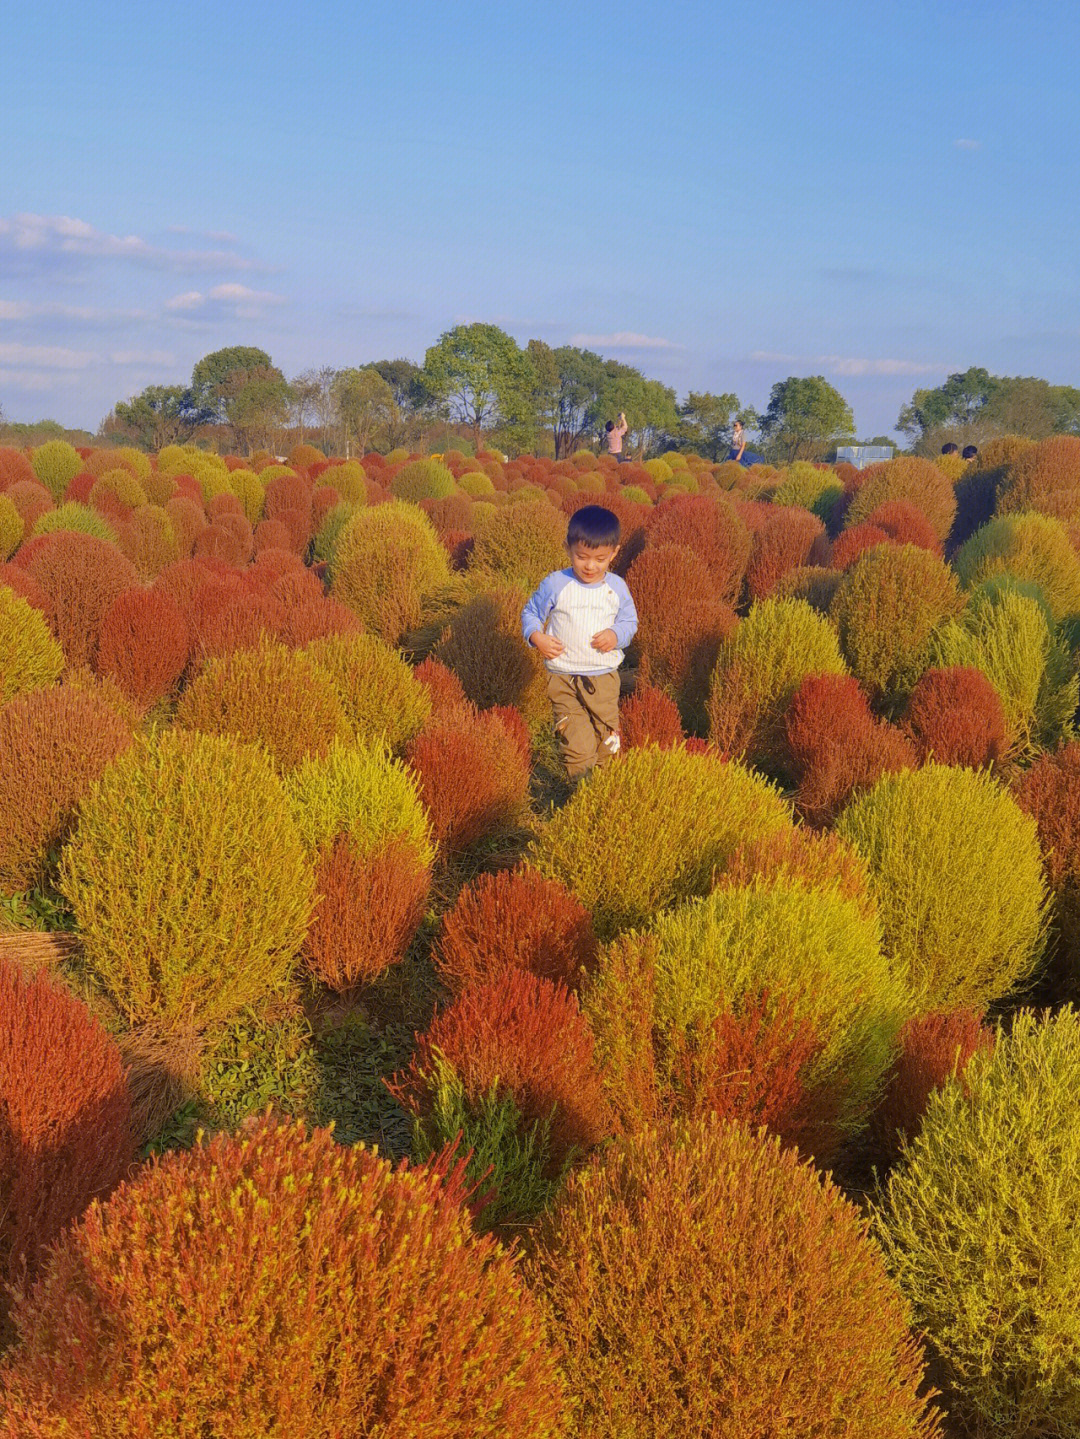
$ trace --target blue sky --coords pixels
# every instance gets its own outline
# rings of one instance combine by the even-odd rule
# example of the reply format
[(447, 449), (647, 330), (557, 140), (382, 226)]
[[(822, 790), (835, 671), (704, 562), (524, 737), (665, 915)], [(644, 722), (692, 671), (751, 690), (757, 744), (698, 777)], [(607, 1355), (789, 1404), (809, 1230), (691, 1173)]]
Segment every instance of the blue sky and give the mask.
[(500, 323), (518, 339), (583, 344), (687, 390), (731, 391), (762, 408), (776, 379), (822, 372), (850, 399), (861, 436), (888, 431), (911, 392), (968, 365), (1080, 384), (1078, 8), (1065, 3), (786, 3), (725, 4), (549, 3), (250, 5), (77, 5), (38, 0), (6, 17), (0, 111), (0, 407), (12, 421), (47, 416), (94, 429), (113, 403), (153, 383), (185, 382), (199, 356), (229, 343), (263, 346), (289, 376), (314, 364), (350, 365), (403, 354), (417, 360), (445, 328), (473, 318)]

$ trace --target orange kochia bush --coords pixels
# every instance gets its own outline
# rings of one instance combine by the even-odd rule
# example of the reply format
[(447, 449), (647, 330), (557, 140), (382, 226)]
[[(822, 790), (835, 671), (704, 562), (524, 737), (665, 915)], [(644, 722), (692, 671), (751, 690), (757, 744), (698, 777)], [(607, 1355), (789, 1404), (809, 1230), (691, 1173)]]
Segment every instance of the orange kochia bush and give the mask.
[(916, 766), (916, 756), (904, 733), (873, 716), (865, 694), (854, 677), (828, 674), (808, 676), (793, 696), (783, 721), (780, 765), (797, 788), (795, 798), (798, 809), (810, 823), (823, 826), (832, 822), (854, 792), (872, 786), (882, 774)]
[(77, 668), (95, 662), (103, 619), (115, 600), (124, 590), (139, 587), (139, 577), (133, 565), (115, 546), (90, 535), (66, 531), (48, 535), (27, 563), (28, 570), (54, 606), (55, 628), (69, 668)]
[(122, 592), (113, 603), (103, 619), (95, 668), (100, 675), (114, 677), (127, 697), (147, 707), (171, 692), (179, 680), (188, 661), (190, 642), (187, 624), (177, 604), (163, 591), (138, 588)]
[(432, 717), (423, 731), (408, 745), (407, 756), (419, 779), (421, 797), (429, 813), (440, 850), (451, 853), (465, 851), (483, 839), (516, 826), (523, 816), (529, 786), (529, 767), (521, 752), (519, 741), (496, 712), (466, 709)]
[(814, 544), (824, 537), (825, 529), (820, 519), (804, 508), (793, 506), (780, 506), (754, 534), (746, 575), (746, 588), (752, 600), (772, 596), (784, 575), (808, 562)]
[(593, 1148), (610, 1130), (611, 1121), (595, 1059), (593, 1035), (575, 995), (562, 985), (511, 966), (487, 981), (467, 987), (418, 1039), (409, 1068), (394, 1079), (393, 1092), (414, 1115), (423, 1118), (430, 1109), (437, 1084), (436, 1056), (451, 1067), (462, 1083), (467, 1100), (477, 1103), (494, 1090), (498, 1096), (511, 1096), (526, 1127), (550, 1119), (550, 1158), (556, 1174), (573, 1151)]
[(1016, 784), (1015, 796), (1022, 809), (1035, 820), (1053, 899), (1054, 936), (1058, 962), (1070, 991), (1075, 988), (1080, 977), (1080, 741), (1073, 741), (1055, 752), (1041, 755)]
[(130, 1096), (118, 1047), (81, 1002), (62, 990), (42, 971), (31, 979), (11, 960), (0, 959), (0, 1350), (7, 1335), (8, 1284), (35, 1279), (47, 1249), (94, 1198), (104, 1198), (124, 1176), (134, 1160)]
[(730, 503), (722, 497), (696, 496), (678, 496), (660, 503), (648, 528), (649, 546), (678, 545), (688, 547), (702, 561), (712, 577), (708, 592), (731, 605), (736, 604), (740, 596), (743, 578), (751, 552), (751, 539), (745, 524)]
[(65, 1237), (51, 1258), (39, 1287), (17, 1305), (21, 1342), (9, 1357), (0, 1391), (0, 1433), (7, 1439), (102, 1435), (117, 1439), (202, 1432), (234, 1436), (382, 1435), (389, 1439), (502, 1439), (506, 1434), (541, 1439), (561, 1433), (562, 1389), (531, 1295), (500, 1245), (472, 1231), (463, 1164), (444, 1157), (430, 1166), (397, 1168), (362, 1145), (339, 1146), (328, 1131), (264, 1121), (151, 1163)]
[(98, 694), (62, 684), (19, 694), (0, 709), (0, 893), (18, 892), (34, 885), (46, 871), (51, 851), (67, 836), (78, 803), (107, 766), (132, 744), (132, 733), (127, 723)]
[(462, 890), (453, 909), (445, 915), (435, 958), (441, 976), (456, 994), (473, 984), (490, 980), (513, 966), (577, 989), (584, 975), (595, 966), (598, 945), (589, 912), (559, 881), (542, 877), (534, 870), (523, 868), (479, 877)]
[(663, 748), (669, 748), (685, 738), (678, 709), (674, 702), (665, 692), (650, 684), (639, 681), (633, 693), (620, 704), (621, 739), (624, 747), (632, 748), (651, 743)]
[(903, 727), (911, 739), (922, 762), (932, 757), (940, 763), (980, 768), (996, 763), (1006, 748), (1006, 722), (1000, 695), (982, 672), (969, 666), (927, 670), (918, 681), (908, 701)]

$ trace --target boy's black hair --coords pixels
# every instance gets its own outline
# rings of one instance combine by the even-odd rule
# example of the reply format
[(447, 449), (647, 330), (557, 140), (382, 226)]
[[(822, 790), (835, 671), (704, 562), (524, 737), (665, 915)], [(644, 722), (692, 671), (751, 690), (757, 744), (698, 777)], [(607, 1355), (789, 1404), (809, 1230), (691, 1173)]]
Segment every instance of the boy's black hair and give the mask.
[(959, 452), (959, 446), (954, 442), (948, 442), (941, 447), (941, 454), (945, 455), (950, 454), (955, 454)]
[(615, 428), (615, 424), (613, 420), (608, 420), (605, 426), (605, 431), (610, 432)]
[(969, 460), (975, 458), (979, 452), (975, 445), (969, 445), (964, 447), (962, 454), (962, 459)]
[(566, 543), (569, 547), (579, 543), (589, 548), (598, 548), (604, 546), (618, 546), (620, 539), (620, 523), (618, 517), (608, 509), (595, 505), (590, 505), (577, 510), (569, 520)]

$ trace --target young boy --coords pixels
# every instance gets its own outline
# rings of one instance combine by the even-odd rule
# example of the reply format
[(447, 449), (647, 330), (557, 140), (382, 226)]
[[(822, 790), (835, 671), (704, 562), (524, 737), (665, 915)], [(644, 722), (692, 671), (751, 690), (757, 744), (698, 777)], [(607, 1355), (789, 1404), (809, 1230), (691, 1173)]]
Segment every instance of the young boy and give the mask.
[(569, 777), (575, 779), (618, 753), (620, 745), (618, 701), (620, 688), (618, 668), (637, 627), (637, 612), (624, 580), (607, 572), (619, 550), (620, 530), (618, 518), (604, 507), (589, 505), (575, 512), (569, 522), (566, 544), (571, 566), (549, 575), (527, 602), (522, 613), (523, 638), (543, 655), (548, 673), (548, 693), (553, 705), (555, 729)]

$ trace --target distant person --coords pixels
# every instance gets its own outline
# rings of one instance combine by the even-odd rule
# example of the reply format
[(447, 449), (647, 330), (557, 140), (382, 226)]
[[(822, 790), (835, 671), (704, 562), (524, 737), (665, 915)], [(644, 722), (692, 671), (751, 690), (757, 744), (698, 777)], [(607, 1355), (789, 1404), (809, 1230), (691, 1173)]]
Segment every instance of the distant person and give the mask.
[(941, 447), (941, 454), (944, 455), (959, 454), (959, 447), (957, 443), (953, 442), (948, 442)]
[(596, 765), (608, 762), (620, 751), (619, 671), (624, 651), (637, 629), (636, 607), (624, 580), (607, 572), (619, 550), (620, 526), (618, 518), (608, 509), (590, 504), (576, 511), (569, 520), (566, 542), (570, 567), (548, 574), (521, 611), (524, 640), (542, 655), (548, 672), (547, 692), (553, 706), (555, 733), (568, 776), (574, 781)]
[(736, 420), (733, 426), (731, 444), (728, 459), (742, 464), (747, 442), (747, 436), (741, 421)]
[(607, 453), (615, 457), (618, 462), (624, 462), (626, 458), (622, 452), (623, 439), (629, 430), (624, 411), (619, 413), (618, 422), (608, 420), (605, 427), (605, 433)]
[(972, 444), (964, 447), (961, 453), (962, 459), (969, 462), (975, 459), (978, 454), (978, 448)]

